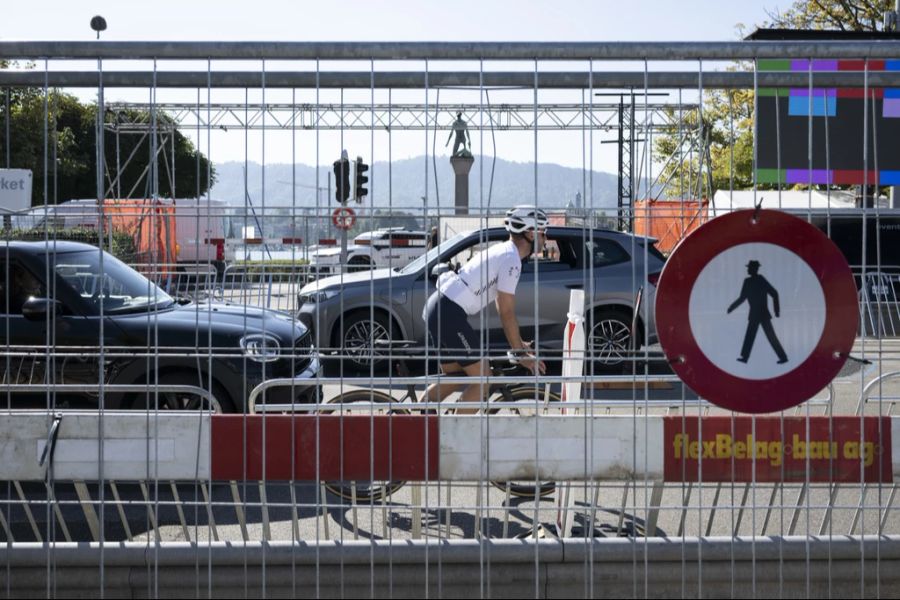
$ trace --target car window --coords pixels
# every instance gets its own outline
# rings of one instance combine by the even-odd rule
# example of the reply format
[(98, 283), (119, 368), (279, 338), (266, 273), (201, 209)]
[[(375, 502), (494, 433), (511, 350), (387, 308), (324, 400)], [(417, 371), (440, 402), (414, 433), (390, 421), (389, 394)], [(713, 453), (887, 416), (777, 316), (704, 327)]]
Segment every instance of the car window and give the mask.
[(523, 273), (527, 272), (529, 268), (533, 269), (533, 265), (536, 260), (539, 271), (548, 271), (569, 270), (575, 268), (577, 263), (576, 256), (570, 240), (563, 238), (558, 239), (547, 239), (543, 251), (539, 253), (530, 255), (524, 260)]
[(471, 260), (483, 251), (506, 241), (505, 239), (495, 239), (473, 244), (462, 249), (450, 258), (450, 262), (456, 270), (464, 267)]
[[(660, 261), (665, 263), (666, 259), (662, 253), (655, 245), (652, 241), (647, 247), (647, 251), (649, 255), (654, 257)], [(636, 242), (639, 247), (643, 250), (644, 244), (642, 240)]]
[(627, 262), (631, 257), (624, 248), (617, 242), (605, 238), (595, 237), (596, 238), (584, 240), (585, 248), (586, 267), (602, 267)]
[(547, 239), (544, 247), (541, 252), (534, 252), (524, 259), (529, 262), (537, 261), (540, 264), (560, 263), (560, 253), (557, 241)]
[(32, 297), (46, 297), (46, 288), (39, 280), (23, 267), (15, 263), (10, 264), (7, 274), (7, 267), (6, 263), (0, 263), (0, 308), (4, 314), (22, 314), (22, 307), (27, 300)]
[(101, 267), (99, 251), (82, 251), (57, 254), (53, 267), (56, 274), (62, 282), (89, 304), (92, 310), (99, 312), (102, 304), (102, 310), (108, 313), (146, 310), (153, 306), (161, 307), (169, 305), (173, 302), (172, 298), (153, 283), (114, 257), (105, 253), (103, 262)]
[(439, 246), (431, 248), (429, 251), (413, 261), (409, 264), (401, 269), (400, 272), (406, 274), (416, 272), (425, 265), (435, 260), (442, 254), (448, 251), (448, 249), (452, 248), (460, 241), (473, 232), (466, 231), (457, 234), (451, 238), (439, 244)]

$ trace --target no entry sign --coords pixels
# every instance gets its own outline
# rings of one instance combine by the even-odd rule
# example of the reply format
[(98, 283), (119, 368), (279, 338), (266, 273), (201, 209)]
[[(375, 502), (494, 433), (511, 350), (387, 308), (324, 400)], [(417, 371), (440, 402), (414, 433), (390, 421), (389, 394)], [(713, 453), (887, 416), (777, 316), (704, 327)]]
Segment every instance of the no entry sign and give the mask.
[(839, 371), (853, 345), (858, 323), (857, 293), (851, 272), (841, 252), (821, 231), (801, 219), (774, 210), (738, 211), (713, 219), (684, 239), (672, 253), (660, 277), (656, 299), (657, 330), (663, 350), (681, 379), (698, 394), (721, 407), (749, 414), (784, 410), (809, 399), (827, 385)]

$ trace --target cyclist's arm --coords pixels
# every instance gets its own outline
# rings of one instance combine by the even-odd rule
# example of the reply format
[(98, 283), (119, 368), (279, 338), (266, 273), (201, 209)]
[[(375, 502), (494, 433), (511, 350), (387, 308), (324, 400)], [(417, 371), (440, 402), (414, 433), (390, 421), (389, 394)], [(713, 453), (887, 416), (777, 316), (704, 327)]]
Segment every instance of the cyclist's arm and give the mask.
[(514, 353), (519, 354), (519, 363), (526, 368), (534, 373), (546, 373), (546, 366), (544, 361), (539, 361), (534, 357), (530, 343), (523, 342), (515, 313), (515, 295), (502, 292), (498, 292), (496, 303), (506, 337)]
[(511, 347), (514, 351), (527, 349), (521, 337), (519, 326), (515, 314), (515, 294), (510, 294), (502, 292), (498, 292), (496, 303), (505, 335)]

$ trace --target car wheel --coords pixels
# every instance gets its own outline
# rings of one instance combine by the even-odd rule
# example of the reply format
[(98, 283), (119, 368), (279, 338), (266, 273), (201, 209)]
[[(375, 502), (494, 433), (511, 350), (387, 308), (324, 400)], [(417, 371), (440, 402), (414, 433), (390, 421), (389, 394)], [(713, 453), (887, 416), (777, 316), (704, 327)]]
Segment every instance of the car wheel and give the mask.
[(590, 329), (587, 342), (587, 349), (594, 362), (596, 368), (601, 371), (611, 371), (622, 370), (633, 355), (631, 326), (632, 318), (630, 313), (621, 309), (601, 309), (593, 312), (593, 317), (588, 323)]
[(339, 346), (339, 354), (348, 357), (354, 367), (367, 370), (373, 368), (380, 371), (386, 364), (385, 356), (389, 351), (391, 341), (394, 337), (394, 329), (389, 316), (376, 311), (373, 316), (367, 309), (349, 314), (344, 321)]
[[(134, 394), (126, 404), (129, 408), (139, 410), (154, 410), (158, 409), (162, 411), (175, 410), (201, 410), (216, 413), (230, 413), (235, 411), (225, 392), (214, 383), (211, 398), (186, 391), (151, 391), (147, 393)], [(186, 386), (207, 388), (206, 381), (200, 386), (199, 377), (195, 374), (185, 372), (161, 373), (158, 381), (153, 384), (161, 387), (168, 386)]]

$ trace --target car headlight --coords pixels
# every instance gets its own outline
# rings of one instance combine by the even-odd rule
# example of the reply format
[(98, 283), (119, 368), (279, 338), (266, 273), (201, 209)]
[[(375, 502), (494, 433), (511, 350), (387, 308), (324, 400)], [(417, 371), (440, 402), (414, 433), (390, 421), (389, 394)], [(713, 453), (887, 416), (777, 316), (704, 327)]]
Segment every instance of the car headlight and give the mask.
[(240, 345), (246, 357), (256, 362), (271, 362), (276, 360), (280, 357), (281, 347), (279, 340), (275, 336), (264, 334), (250, 334), (240, 339)]
[(298, 299), (301, 304), (323, 302), (338, 295), (338, 290), (321, 290), (308, 293), (303, 293), (299, 294)]

